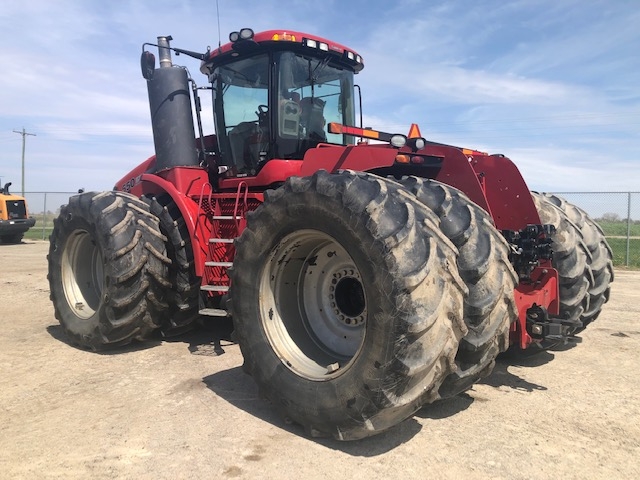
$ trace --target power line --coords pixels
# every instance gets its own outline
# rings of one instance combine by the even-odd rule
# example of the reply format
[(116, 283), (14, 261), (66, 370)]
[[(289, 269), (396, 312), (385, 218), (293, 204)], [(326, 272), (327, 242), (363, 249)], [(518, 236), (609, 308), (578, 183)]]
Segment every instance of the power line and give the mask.
[(36, 136), (36, 133), (30, 133), (26, 132), (24, 126), (22, 131), (13, 130), (14, 133), (22, 134), (22, 195), (24, 198), (25, 186), (25, 149), (26, 137), (27, 135), (32, 136)]

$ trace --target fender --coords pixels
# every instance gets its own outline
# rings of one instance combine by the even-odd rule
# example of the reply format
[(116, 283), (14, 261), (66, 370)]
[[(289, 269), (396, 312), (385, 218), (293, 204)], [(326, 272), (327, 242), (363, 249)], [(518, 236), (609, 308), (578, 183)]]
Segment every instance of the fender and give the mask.
[[(206, 216), (203, 212), (199, 215), (199, 205), (194, 199), (178, 189), (173, 183), (155, 174), (146, 173), (141, 175), (140, 181), (131, 189), (131, 193), (139, 197), (146, 195), (168, 194), (176, 204), (184, 220), (192, 242), (192, 248), (196, 259), (206, 254), (210, 232), (206, 220)], [(193, 169), (188, 169), (196, 177), (191, 179), (190, 185), (185, 192), (198, 190), (198, 195), (207, 184), (206, 174), (203, 170)], [(195, 275), (202, 277), (204, 269), (204, 261), (194, 261)], [(180, 183), (188, 183), (187, 175), (181, 175), (177, 172), (173, 172), (182, 178)], [(208, 195), (211, 188), (209, 184), (209, 190), (203, 193)]]
[[(309, 150), (305, 156), (300, 174), (304, 176), (311, 175), (317, 170), (322, 169), (332, 172), (342, 169), (373, 172), (394, 167), (396, 155), (400, 153), (412, 153), (407, 149), (397, 149), (391, 148), (387, 145), (377, 145), (339, 146), (320, 144), (317, 148)], [(490, 207), (476, 173), (470, 164), (469, 159), (458, 149), (454, 147), (430, 145), (416, 153), (427, 155), (443, 157), (443, 164), (434, 179), (463, 191), (473, 201), (491, 214)], [(426, 178), (432, 178), (432, 175), (422, 175)]]
[(147, 172), (152, 171), (155, 165), (156, 156), (153, 155), (137, 166), (123, 177), (117, 181), (112, 190), (118, 191), (131, 192), (136, 185), (140, 183), (142, 175)]
[(484, 190), (496, 227), (500, 230), (520, 230), (531, 224), (542, 224), (529, 189), (515, 164), (507, 157), (500, 155), (474, 155), (471, 164), (479, 177), (484, 183)]
[(440, 182), (449, 185), (458, 189), (465, 193), (472, 201), (485, 210), (493, 217), (491, 206), (487, 200), (484, 189), (476, 172), (471, 165), (469, 159), (459, 148), (449, 146), (440, 145), (436, 146), (428, 146), (426, 149), (429, 153), (444, 156), (443, 165), (435, 179)]
[(386, 145), (375, 146), (369, 145), (352, 145), (346, 146), (326, 144), (320, 144), (315, 148), (308, 150), (304, 158), (300, 171), (300, 175), (305, 176), (309, 176), (319, 170), (325, 170), (329, 172), (335, 172), (339, 170), (370, 171), (379, 168), (393, 166), (398, 150), (390, 148)]

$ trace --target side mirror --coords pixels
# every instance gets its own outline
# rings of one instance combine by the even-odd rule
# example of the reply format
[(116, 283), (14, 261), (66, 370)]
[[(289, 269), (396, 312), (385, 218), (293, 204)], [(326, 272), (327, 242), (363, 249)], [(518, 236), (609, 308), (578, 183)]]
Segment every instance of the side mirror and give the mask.
[(142, 76), (148, 81), (153, 79), (154, 72), (155, 68), (155, 57), (152, 53), (147, 51), (142, 51), (140, 62), (141, 66)]

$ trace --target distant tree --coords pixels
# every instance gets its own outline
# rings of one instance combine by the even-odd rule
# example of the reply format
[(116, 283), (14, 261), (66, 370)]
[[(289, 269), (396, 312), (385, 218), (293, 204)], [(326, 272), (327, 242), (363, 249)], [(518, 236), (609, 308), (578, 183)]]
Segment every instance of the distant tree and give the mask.
[(617, 222), (621, 221), (621, 219), (619, 215), (615, 213), (606, 213), (602, 215), (601, 220), (612, 222)]

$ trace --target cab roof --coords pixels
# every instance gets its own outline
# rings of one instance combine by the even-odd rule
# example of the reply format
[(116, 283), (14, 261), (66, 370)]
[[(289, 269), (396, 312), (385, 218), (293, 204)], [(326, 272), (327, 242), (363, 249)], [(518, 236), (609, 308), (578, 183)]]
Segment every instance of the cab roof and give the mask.
[(302, 53), (321, 55), (325, 52), (334, 56), (333, 60), (351, 69), (356, 73), (364, 68), (362, 57), (354, 51), (345, 46), (318, 36), (302, 32), (287, 30), (271, 30), (255, 33), (250, 29), (244, 27), (241, 31), (230, 33), (230, 42), (208, 52), (201, 66), (201, 71), (206, 74), (213, 68), (219, 65), (224, 64), (242, 55), (247, 55), (264, 50), (290, 50)]

